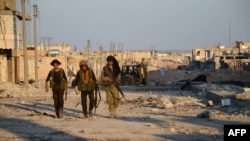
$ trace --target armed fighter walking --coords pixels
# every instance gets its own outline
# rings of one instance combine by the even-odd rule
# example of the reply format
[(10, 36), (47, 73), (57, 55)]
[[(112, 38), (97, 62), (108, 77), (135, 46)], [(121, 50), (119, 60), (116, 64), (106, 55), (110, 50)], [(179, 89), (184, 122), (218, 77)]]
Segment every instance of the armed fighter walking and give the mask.
[[(77, 73), (75, 81), (77, 85), (78, 90), (81, 91), (81, 98), (82, 108), (84, 116), (84, 118), (92, 117), (93, 116), (93, 112), (92, 111), (95, 105), (94, 91), (96, 86), (96, 79), (95, 75), (93, 71), (88, 65), (86, 60), (81, 60), (79, 63), (79, 67), (80, 67), (79, 71)], [(89, 108), (87, 108), (87, 96), (89, 96)]]
[(120, 67), (117, 60), (112, 56), (108, 56), (107, 59), (107, 65), (103, 67), (103, 69), (101, 75), (102, 84), (105, 88), (106, 94), (106, 100), (109, 107), (110, 118), (116, 118), (117, 114), (116, 116), (117, 109), (119, 105), (120, 99), (119, 91), (120, 91), (119, 85), (121, 80), (121, 72)]
[(63, 97), (65, 92), (67, 92), (67, 78), (65, 72), (62, 68), (59, 68), (59, 65), (61, 65), (61, 62), (56, 59), (49, 64), (54, 67), (53, 68), (48, 74), (47, 78), (45, 82), (45, 91), (47, 92), (49, 91), (48, 82), (50, 82), (50, 88), (52, 89), (53, 95), (54, 104), (56, 116), (58, 118), (62, 118), (63, 116), (63, 111), (64, 101)]

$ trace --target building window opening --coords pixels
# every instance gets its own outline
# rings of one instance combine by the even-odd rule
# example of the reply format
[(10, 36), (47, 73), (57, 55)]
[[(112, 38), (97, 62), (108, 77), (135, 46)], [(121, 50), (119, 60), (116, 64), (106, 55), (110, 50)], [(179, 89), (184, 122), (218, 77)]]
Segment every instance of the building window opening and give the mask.
[(197, 54), (195, 55), (200, 56), (200, 51), (197, 51)]

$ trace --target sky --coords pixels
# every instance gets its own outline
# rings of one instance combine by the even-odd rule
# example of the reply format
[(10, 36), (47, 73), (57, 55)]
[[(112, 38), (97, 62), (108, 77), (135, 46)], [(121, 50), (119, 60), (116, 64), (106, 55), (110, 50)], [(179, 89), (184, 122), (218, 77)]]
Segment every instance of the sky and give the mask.
[[(118, 49), (118, 44), (123, 44), (123, 50), (146, 50), (150, 49), (165, 50), (191, 50), (195, 48), (199, 48), (210, 47), (216, 45), (232, 46), (235, 40), (246, 41), (250, 41), (250, 0), (28, 0), (27, 7), (29, 14), (33, 15), (33, 4), (37, 4), (39, 9), (38, 30), (39, 37), (51, 37), (53, 43), (61, 43), (59, 42), (69, 43), (74, 49), (75, 45), (78, 51), (86, 47), (87, 40), (91, 40), (91, 46), (92, 50), (97, 50), (99, 45), (103, 46), (104, 50), (109, 50), (110, 42), (113, 41)], [(28, 28), (29, 42), (33, 42), (33, 21), (27, 24)]]

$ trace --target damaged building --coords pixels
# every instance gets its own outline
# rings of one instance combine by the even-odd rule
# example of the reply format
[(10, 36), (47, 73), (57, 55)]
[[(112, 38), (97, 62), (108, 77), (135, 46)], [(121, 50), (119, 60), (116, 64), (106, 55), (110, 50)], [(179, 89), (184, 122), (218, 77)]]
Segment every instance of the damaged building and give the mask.
[(235, 41), (234, 47), (217, 46), (209, 48), (198, 48), (193, 50), (192, 53), (192, 60), (190, 64), (191, 67), (194, 68), (204, 70), (214, 70), (223, 69), (236, 70), (240, 70), (247, 69), (250, 62), (250, 42)]
[[(23, 44), (22, 29), (20, 29), (20, 25), (22, 20), (31, 21), (31, 16), (26, 14), (25, 18), (22, 17), (22, 13), (17, 9), (17, 0), (0, 0), (0, 81), (4, 82), (21, 83), (24, 79), (24, 57)], [(62, 61), (62, 67), (66, 69), (67, 68), (64, 62), (68, 62), (64, 55), (68, 55), (70, 48), (69, 44), (49, 44), (49, 47), (41, 43), (38, 47), (38, 67), (39, 79), (45, 78), (46, 73), (42, 73), (47, 71), (49, 62), (56, 57)], [(28, 80), (34, 79), (35, 63), (35, 47), (32, 45), (27, 45), (28, 67)]]
[(19, 25), (20, 21), (24, 19), (29, 21), (31, 20), (31, 17), (27, 15), (23, 18), (21, 15), (21, 12), (16, 9), (16, 1), (14, 0), (1, 0), (0, 3), (0, 69), (1, 67), (0, 74), (0, 81), (7, 81), (11, 82), (16, 83), (19, 81), (19, 61), (21, 56), (16, 55), (16, 50), (18, 50), (22, 48), (21, 44), (22, 42), (22, 37), (20, 33)]

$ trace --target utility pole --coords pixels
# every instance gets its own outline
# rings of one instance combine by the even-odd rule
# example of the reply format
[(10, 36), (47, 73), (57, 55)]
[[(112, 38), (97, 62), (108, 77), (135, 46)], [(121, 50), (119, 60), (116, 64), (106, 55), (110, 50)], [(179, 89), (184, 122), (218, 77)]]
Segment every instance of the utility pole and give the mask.
[(110, 54), (111, 56), (112, 48), (112, 42), (110, 42)]
[(110, 55), (114, 56), (115, 54), (115, 43), (111, 41), (110, 44)]
[(238, 55), (239, 59), (238, 57), (239, 61), (238, 71), (239, 70), (241, 70), (241, 49), (240, 51), (241, 47), (241, 43), (243, 42), (239, 41), (236, 41), (236, 46), (239, 50)]
[(48, 41), (48, 56), (51, 57), (50, 52), (50, 41), (53, 39), (51, 37), (47, 37)]
[(237, 49), (238, 47), (238, 60), (235, 55), (235, 57), (237, 60), (238, 61), (237, 66), (237, 70), (239, 70), (240, 66), (239, 68), (240, 64), (240, 54), (239, 41), (235, 41), (235, 45), (234, 45)]
[(36, 23), (37, 13), (37, 6), (35, 3), (33, 6), (33, 12), (34, 20), (33, 18), (34, 24), (34, 40), (35, 54), (35, 82), (39, 81), (38, 80), (38, 57), (37, 42), (37, 27)]
[(116, 53), (119, 53), (120, 52), (121, 57), (120, 55), (121, 64), (123, 64), (123, 43), (119, 43), (118, 46), (118, 50), (120, 50)]
[(61, 55), (63, 56), (63, 54), (64, 49), (63, 51), (64, 45), (64, 41), (61, 48), (63, 50), (61, 51), (62, 53)]
[(100, 61), (99, 60), (100, 68), (98, 69), (102, 70), (103, 65), (102, 67), (103, 57), (103, 48), (101, 44), (99, 42), (99, 52), (98, 50), (99, 53), (98, 58)]
[(45, 45), (45, 43), (46, 37), (42, 37), (43, 41), (42, 40), (43, 44), (44, 50), (46, 50)]
[(23, 35), (23, 45), (24, 61), (24, 77), (25, 89), (29, 88), (28, 87), (28, 67), (27, 52), (27, 38), (26, 23), (26, 17), (25, 4), (25, 0), (21, 0), (22, 8), (22, 19)]
[(230, 45), (231, 43), (231, 19), (229, 19), (229, 46), (228, 47), (232, 46)]
[(112, 48), (113, 56), (115, 55), (115, 43), (113, 42)]
[(91, 46), (91, 42), (89, 38), (87, 41), (87, 48), (86, 46), (87, 54), (87, 58), (89, 59), (90, 58)]
[(124, 64), (123, 59), (124, 61), (123, 57), (124, 59), (123, 54), (123, 46), (124, 44), (122, 42), (121, 47), (121, 63)]

